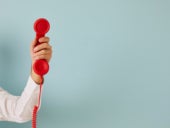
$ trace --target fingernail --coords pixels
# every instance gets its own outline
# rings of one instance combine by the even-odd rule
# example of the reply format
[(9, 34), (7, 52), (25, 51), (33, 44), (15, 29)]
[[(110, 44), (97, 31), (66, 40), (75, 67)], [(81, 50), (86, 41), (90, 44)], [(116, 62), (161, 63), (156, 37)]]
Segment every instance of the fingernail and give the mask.
[(37, 41), (41, 42), (41, 38)]
[(36, 49), (36, 48), (33, 49), (35, 53)]

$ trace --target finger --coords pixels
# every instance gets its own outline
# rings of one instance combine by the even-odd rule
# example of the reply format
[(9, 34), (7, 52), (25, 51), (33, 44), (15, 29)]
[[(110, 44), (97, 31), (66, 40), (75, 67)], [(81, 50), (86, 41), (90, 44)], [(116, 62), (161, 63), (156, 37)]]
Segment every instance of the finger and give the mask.
[(46, 43), (41, 43), (43, 44), (40, 44), (34, 48), (34, 52), (35, 52), (45, 49), (50, 50), (51, 48), (51, 46), (50, 45)]
[(41, 43), (49, 43), (50, 39), (49, 37), (41, 37), (38, 41)]
[(34, 57), (38, 56), (43, 55), (51, 54), (51, 51), (49, 50), (44, 50), (46, 49), (42, 50), (38, 52), (34, 53), (33, 57), (34, 55)]
[(46, 54), (48, 55), (40, 55), (35, 57), (35, 60), (44, 59), (47, 61), (49, 60), (50, 56), (51, 55)]
[(31, 44), (31, 48), (30, 46), (31, 50), (32, 52), (37, 43), (37, 41), (38, 40), (34, 39)]

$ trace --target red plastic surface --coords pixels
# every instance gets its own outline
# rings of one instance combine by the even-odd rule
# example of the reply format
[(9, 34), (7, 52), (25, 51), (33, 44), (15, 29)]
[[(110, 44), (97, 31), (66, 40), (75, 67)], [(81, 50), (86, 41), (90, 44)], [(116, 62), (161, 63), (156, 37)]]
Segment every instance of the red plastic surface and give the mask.
[(48, 73), (49, 69), (49, 63), (48, 65), (47, 61), (40, 59), (42, 60), (39, 60), (35, 61), (34, 66), (33, 64), (33, 69), (36, 74), (37, 72), (37, 74), (42, 76)]
[[(44, 37), (47, 32), (49, 31), (50, 27), (50, 25), (47, 19), (43, 18), (40, 18), (36, 20), (33, 27), (34, 27), (34, 31), (36, 32), (36, 38), (38, 43), (37, 44), (37, 45), (40, 43), (38, 42), (39, 38)], [(48, 74), (49, 67), (48, 62), (47, 62), (44, 60), (37, 60), (33, 65), (34, 72), (37, 74), (42, 76), (46, 74), (47, 72)]]
[(47, 20), (44, 18), (40, 18), (36, 20), (34, 24), (34, 28), (35, 32), (41, 34), (45, 34), (49, 31), (50, 27), (50, 25), (48, 21), (49, 20)]

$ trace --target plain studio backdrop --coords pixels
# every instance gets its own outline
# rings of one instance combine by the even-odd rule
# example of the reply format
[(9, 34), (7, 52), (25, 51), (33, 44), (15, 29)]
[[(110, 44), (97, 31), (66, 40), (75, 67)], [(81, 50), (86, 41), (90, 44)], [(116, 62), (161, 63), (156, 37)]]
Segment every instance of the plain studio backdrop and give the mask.
[[(170, 128), (170, 14), (170, 0), (72, 0), (64, 0), (60, 1), (54, 0), (16, 0), (0, 0), (0, 86), (7, 90), (14, 95), (20, 95), (24, 88), (29, 75), (31, 62), (29, 53), (30, 43), (34, 38), (33, 24), (36, 19), (42, 17), (47, 18), (51, 24), (51, 29), (47, 35), (51, 38), (50, 42), (53, 47), (53, 55), (50, 64), (50, 71), (45, 77), (41, 109), (38, 114), (38, 128)], [(21, 124), (6, 122), (0, 122), (0, 128), (31, 128), (31, 121), (26, 123)]]

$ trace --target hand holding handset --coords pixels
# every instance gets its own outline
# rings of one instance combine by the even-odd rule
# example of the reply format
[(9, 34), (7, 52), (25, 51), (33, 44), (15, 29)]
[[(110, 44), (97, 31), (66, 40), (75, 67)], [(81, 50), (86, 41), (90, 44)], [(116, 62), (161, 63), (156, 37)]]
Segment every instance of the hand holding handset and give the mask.
[[(45, 34), (49, 31), (50, 27), (50, 25), (48, 21), (49, 20), (47, 20), (43, 18), (40, 18), (36, 20), (34, 24), (34, 30), (36, 33), (36, 39), (37, 43), (36, 46), (40, 44), (39, 40), (40, 38), (45, 36)], [(36, 74), (40, 75), (41, 79), (42, 79), (44, 78), (43, 77), (43, 75), (47, 74), (49, 70), (49, 65), (47, 61), (42, 59), (38, 60), (36, 60), (33, 65), (33, 69)], [(39, 106), (40, 106), (40, 100), (42, 85), (42, 81), (43, 80), (41, 80), (40, 86), (40, 90), (38, 102), (38, 105), (35, 106), (33, 111), (32, 124), (32, 128), (36, 128), (36, 118)]]

